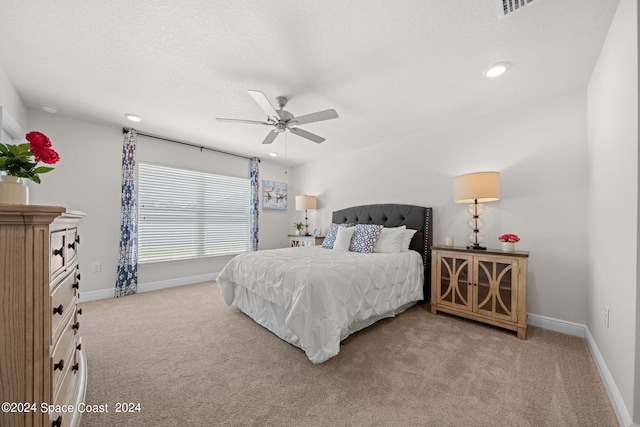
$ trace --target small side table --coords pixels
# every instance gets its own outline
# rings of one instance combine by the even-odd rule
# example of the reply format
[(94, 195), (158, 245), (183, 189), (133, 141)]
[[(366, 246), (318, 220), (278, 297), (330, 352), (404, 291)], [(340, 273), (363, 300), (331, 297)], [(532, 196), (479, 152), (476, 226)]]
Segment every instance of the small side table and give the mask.
[(288, 246), (291, 247), (319, 246), (323, 244), (324, 236), (318, 237), (311, 235), (306, 236), (304, 235), (288, 235)]

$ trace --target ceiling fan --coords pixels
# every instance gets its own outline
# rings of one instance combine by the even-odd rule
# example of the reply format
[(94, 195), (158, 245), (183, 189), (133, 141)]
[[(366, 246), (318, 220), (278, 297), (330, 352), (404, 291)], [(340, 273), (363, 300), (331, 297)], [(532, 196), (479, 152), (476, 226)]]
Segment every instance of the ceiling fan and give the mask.
[(287, 97), (280, 96), (276, 98), (279, 108), (277, 111), (274, 107), (262, 92), (254, 90), (248, 90), (249, 94), (264, 111), (267, 115), (267, 120), (263, 121), (223, 118), (217, 118), (218, 121), (266, 125), (275, 127), (269, 133), (261, 144), (271, 144), (279, 134), (288, 130), (292, 133), (317, 143), (322, 143), (326, 139), (299, 128), (295, 126), (337, 118), (339, 114), (333, 109), (331, 109), (296, 117), (291, 113), (283, 109), (286, 105), (288, 101)]

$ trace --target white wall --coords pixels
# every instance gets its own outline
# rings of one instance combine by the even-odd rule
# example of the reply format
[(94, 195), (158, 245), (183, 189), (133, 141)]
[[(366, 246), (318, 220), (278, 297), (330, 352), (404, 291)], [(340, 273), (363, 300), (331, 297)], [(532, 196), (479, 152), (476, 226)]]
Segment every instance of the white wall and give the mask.
[[(41, 176), (42, 184), (29, 183), (32, 204), (56, 205), (87, 212), (87, 218), (81, 223), (82, 247), (78, 257), (83, 276), (82, 291), (87, 292), (107, 290), (108, 295), (114, 288), (117, 265), (120, 219), (121, 156), (123, 137), (121, 127), (84, 121), (37, 111), (29, 110), (29, 122), (26, 131), (37, 130), (49, 136), (61, 159), (52, 172)], [(244, 170), (248, 178), (248, 160), (162, 141), (141, 136), (138, 140), (138, 160), (222, 173), (232, 170)], [(207, 260), (173, 262), (161, 264), (145, 264), (139, 266), (139, 281), (141, 285), (217, 273), (231, 257), (215, 257)], [(260, 211), (260, 248), (281, 247), (285, 245), (288, 231), (288, 216), (286, 212), (273, 213)], [(264, 160), (260, 163), (261, 179), (289, 182), (283, 168)], [(91, 273), (91, 262), (102, 262), (102, 272)]]
[(348, 153), (339, 157), (316, 161), (294, 169), (294, 193), (318, 195), (318, 210), (310, 213), (311, 227), (320, 225), (326, 230), (330, 223), (332, 211), (354, 205), (377, 203), (403, 203), (434, 207), (435, 243), (442, 244), (446, 234), (454, 235), (456, 245), (465, 246), (468, 233), (466, 206), (453, 203), (453, 176), (474, 171), (496, 170), (501, 172), (502, 197), (500, 201), (486, 204), (485, 244), (497, 249), (499, 234), (515, 233), (522, 237), (517, 249), (530, 251), (528, 285), (528, 311), (532, 313), (582, 324), (586, 323), (586, 176), (586, 92), (579, 90), (562, 94), (556, 97), (447, 128), (416, 134)]
[[(640, 382), (635, 360), (638, 348), (637, 290), (638, 244), (638, 53), (637, 0), (621, 0), (588, 87), (588, 154), (589, 176), (588, 199), (588, 283), (588, 327), (627, 407), (636, 422), (640, 421), (640, 398), (634, 394), (640, 393)], [(606, 328), (603, 321), (604, 306), (610, 308), (610, 327)]]
[(24, 105), (19, 95), (1, 67), (0, 68), (0, 106), (6, 108), (16, 122), (25, 130), (28, 119), (27, 109)]

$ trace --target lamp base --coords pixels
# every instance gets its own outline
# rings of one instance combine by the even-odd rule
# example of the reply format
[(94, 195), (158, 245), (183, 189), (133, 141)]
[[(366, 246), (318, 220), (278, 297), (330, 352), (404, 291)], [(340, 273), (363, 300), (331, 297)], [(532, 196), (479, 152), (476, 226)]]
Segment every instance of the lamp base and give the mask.
[(469, 245), (468, 244), (467, 249), (472, 250), (487, 250), (487, 248), (479, 245), (480, 244), (475, 244), (473, 245)]

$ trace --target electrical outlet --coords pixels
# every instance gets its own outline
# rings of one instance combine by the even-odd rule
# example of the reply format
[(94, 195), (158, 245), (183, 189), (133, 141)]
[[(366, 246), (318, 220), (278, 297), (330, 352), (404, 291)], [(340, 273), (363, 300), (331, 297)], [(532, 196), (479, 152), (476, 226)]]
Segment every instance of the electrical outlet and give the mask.
[(609, 328), (609, 308), (610, 307), (606, 306), (604, 308), (604, 323), (606, 328)]
[(100, 272), (101, 270), (101, 263), (99, 262), (92, 262), (91, 267), (91, 271), (94, 272)]

